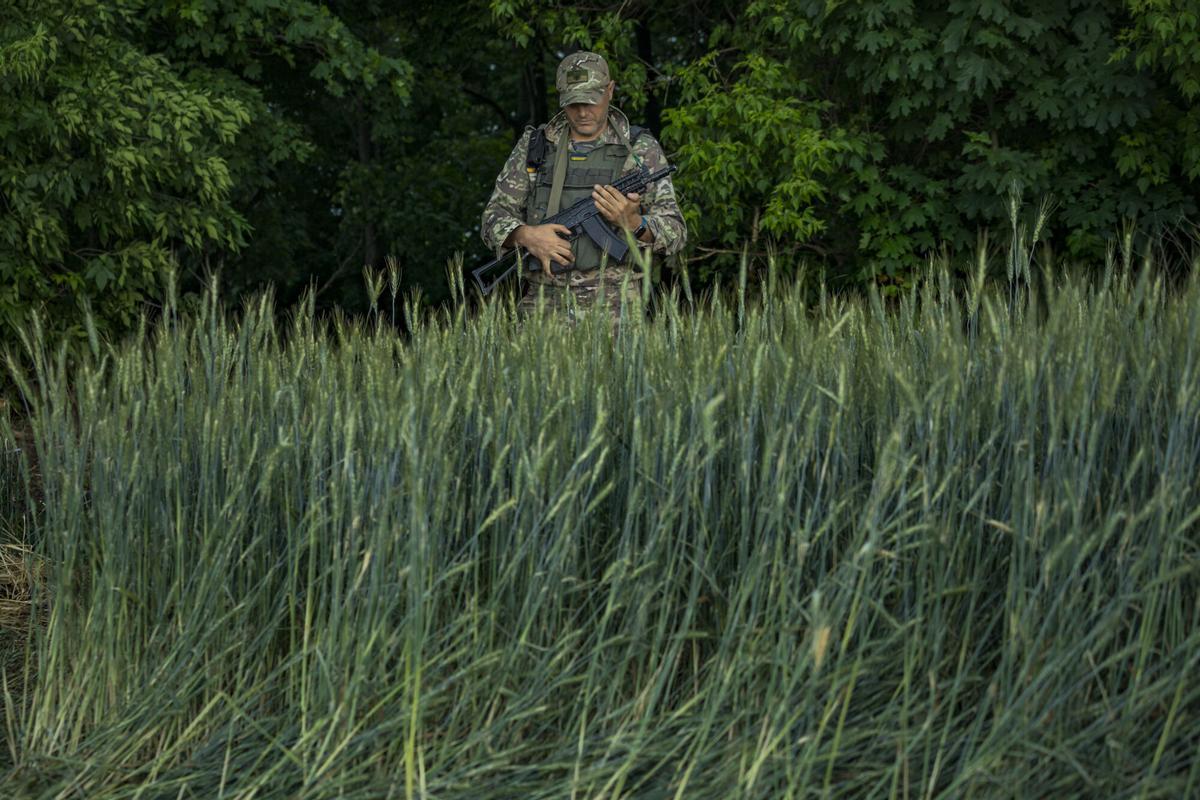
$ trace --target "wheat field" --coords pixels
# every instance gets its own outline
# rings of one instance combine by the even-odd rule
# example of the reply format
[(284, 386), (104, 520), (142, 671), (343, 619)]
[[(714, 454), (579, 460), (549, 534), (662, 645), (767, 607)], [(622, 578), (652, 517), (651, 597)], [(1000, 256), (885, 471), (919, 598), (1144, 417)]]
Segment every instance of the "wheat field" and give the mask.
[[(162, 320), (119, 344), (93, 340), (79, 359), (43, 346), (34, 327), (9, 363), (34, 440), (9, 461), (4, 509), (11, 575), (25, 576), (24, 613), (8, 615), (0, 784), (9, 798), (1180, 798), (1200, 795), (1200, 484), (1200, 279), (1172, 288), (1151, 269), (1113, 263), (1097, 278), (1048, 275), (1035, 292), (1001, 275), (987, 281), (936, 270), (897, 297), (847, 297), (770, 277), (760, 296), (665, 301), (649, 322), (632, 318), (615, 336), (602, 318), (515, 320), (504, 303), (432, 313), (400, 297), (410, 336), (379, 320), (318, 319), (309, 301), (279, 323), (270, 296), (227, 310), (213, 291), (188, 315), (169, 301)], [(0, 443), (14, 451), (15, 412)]]

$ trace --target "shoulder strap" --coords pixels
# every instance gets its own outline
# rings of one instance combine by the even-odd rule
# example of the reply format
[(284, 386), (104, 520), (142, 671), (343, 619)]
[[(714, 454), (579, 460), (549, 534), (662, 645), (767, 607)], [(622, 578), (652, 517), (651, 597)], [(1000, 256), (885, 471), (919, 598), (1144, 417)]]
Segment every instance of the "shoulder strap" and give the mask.
[(629, 141), (631, 146), (642, 135), (648, 131), (644, 126), (631, 125), (629, 131)]

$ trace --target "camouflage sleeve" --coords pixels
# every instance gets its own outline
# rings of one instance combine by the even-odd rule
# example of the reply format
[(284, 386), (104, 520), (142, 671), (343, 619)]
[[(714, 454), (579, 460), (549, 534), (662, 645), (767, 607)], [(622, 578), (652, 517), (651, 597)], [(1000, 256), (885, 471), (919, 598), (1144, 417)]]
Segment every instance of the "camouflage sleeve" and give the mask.
[(525, 221), (525, 207), (530, 191), (530, 182), (526, 166), (526, 154), (533, 128), (528, 128), (515, 146), (496, 180), (493, 192), (483, 212), (481, 223), (481, 236), (486, 246), (493, 251), (499, 251), (508, 235)]
[[(668, 177), (650, 186), (643, 197), (642, 206), (647, 225), (654, 237), (652, 251), (664, 255), (670, 255), (680, 252), (686, 244), (687, 232), (684, 220), (676, 198), (672, 180)], [(668, 166), (668, 162), (661, 146), (654, 137), (647, 133), (639, 137), (632, 147), (635, 160), (652, 171)]]

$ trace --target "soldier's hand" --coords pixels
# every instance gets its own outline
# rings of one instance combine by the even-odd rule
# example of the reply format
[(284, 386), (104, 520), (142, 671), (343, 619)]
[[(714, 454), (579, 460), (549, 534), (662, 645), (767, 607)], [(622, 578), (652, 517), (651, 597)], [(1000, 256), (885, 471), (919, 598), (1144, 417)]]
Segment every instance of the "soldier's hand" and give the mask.
[(571, 235), (570, 229), (560, 224), (545, 224), (543, 225), (526, 225), (518, 229), (518, 243), (541, 263), (543, 272), (547, 277), (552, 276), (551, 267), (552, 261), (570, 265), (573, 261), (569, 239), (563, 238)]
[(601, 186), (595, 185), (592, 197), (600, 213), (610, 224), (623, 230), (635, 230), (641, 223), (640, 194), (634, 193), (623, 195), (612, 185)]

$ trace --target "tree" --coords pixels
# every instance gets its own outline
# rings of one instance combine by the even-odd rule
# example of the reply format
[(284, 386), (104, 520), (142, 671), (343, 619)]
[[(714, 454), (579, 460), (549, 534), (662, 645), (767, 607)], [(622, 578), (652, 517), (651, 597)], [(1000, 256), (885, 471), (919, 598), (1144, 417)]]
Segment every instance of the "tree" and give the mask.
[(1015, 186), (1030, 198), (1053, 197), (1059, 206), (1050, 231), (1074, 256), (1096, 258), (1124, 219), (1135, 218), (1148, 227), (1167, 225), (1196, 212), (1194, 188), (1185, 180), (1165, 180), (1156, 185), (1137, 182), (1128, 154), (1129, 140), (1148, 124), (1169, 115), (1170, 96), (1152, 75), (1112, 58), (1126, 13), (1122, 1), (1052, 0), (1034, 3), (966, 0), (938, 4), (900, 0), (830, 5), (814, 0), (801, 0), (800, 9), (819, 30), (820, 49), (836, 62), (840, 75), (863, 92), (866, 124), (886, 137), (882, 157), (851, 166), (861, 187), (848, 204), (861, 228), (860, 246), (885, 270), (901, 270), (942, 241), (959, 248), (974, 242), (976, 226), (1003, 224), (1006, 194)]
[(1140, 186), (1160, 186), (1171, 180), (1172, 171), (1179, 168), (1190, 181), (1200, 180), (1200, 108), (1195, 102), (1200, 93), (1200, 0), (1126, 0), (1132, 20), (1121, 36), (1121, 44), (1114, 56), (1121, 59), (1133, 58), (1135, 66), (1164, 76), (1180, 95), (1161, 106), (1152, 123), (1126, 136), (1122, 144), (1122, 173), (1137, 178)]
[(7, 212), (0, 221), (0, 315), (7, 326), (39, 309), (65, 331), (77, 325), (82, 306), (92, 306), (102, 326), (117, 330), (131, 322), (145, 298), (156, 296), (165, 273), (177, 259), (188, 265), (206, 264), (244, 248), (252, 229), (246, 213), (247, 198), (271, 185), (278, 165), (304, 159), (313, 149), (298, 125), (270, 104), (255, 82), (266, 70), (303, 59), (309, 75), (329, 94), (364, 85), (403, 94), (406, 65), (363, 46), (325, 7), (303, 1), (265, 0), (247, 4), (218, 0), (72, 0), (16, 0), (0, 26), (0, 101), (7, 111), (0, 123), (0, 194)]
[(794, 202), (778, 204), (772, 233), (786, 249), (800, 245), (828, 255), (853, 280), (910, 272), (940, 247), (972, 247), (980, 227), (1006, 224), (1008, 194), (1015, 188), (1028, 199), (1052, 198), (1058, 202), (1048, 235), (1078, 258), (1099, 258), (1109, 237), (1130, 219), (1149, 232), (1195, 216), (1200, 125), (1187, 94), (1196, 61), (1176, 36), (1195, 32), (1194, 2), (1186, 0), (1130, 0), (1136, 14), (1125, 46), (1141, 48), (1136, 59), (1121, 59), (1121, 31), (1131, 21), (1124, 1), (1050, 0), (1046, 2), (878, 0), (830, 3), (823, 0), (752, 0), (736, 21), (714, 32), (709, 55), (681, 73), (685, 93), (665, 137), (685, 158), (678, 181), (693, 204), (690, 216), (699, 223), (700, 245), (717, 248), (754, 237), (752, 219), (738, 209), (772, 207), (767, 187), (786, 188)]
[(139, 24), (137, 4), (89, 0), (67, 3), (56, 0), (19, 0), (0, 27), (0, 100), (6, 112), (0, 120), (0, 193), (6, 212), (0, 219), (0, 317), (9, 325), (38, 308), (67, 324), (78, 318), (79, 303), (90, 300), (104, 323), (128, 324), (140, 300), (155, 289), (160, 275), (170, 266), (173, 247), (235, 249), (245, 243), (246, 219), (228, 201), (233, 178), (224, 151), (235, 143), (252, 119), (249, 107), (236, 97), (215, 95), (181, 74), (164, 59), (140, 49), (132, 40)]
[(450, 5), (428, 1), (408, 3), (332, 2), (329, 9), (366, 48), (405, 63), (404, 94), (381, 90), (379, 83), (359, 82), (340, 93), (326, 90), (308, 62), (309, 47), (298, 51), (290, 62), (268, 61), (253, 79), (272, 109), (297, 126), (313, 151), (305, 161), (290, 160), (272, 172), (272, 184), (258, 188), (244, 201), (255, 232), (247, 248), (224, 263), (226, 293), (233, 295), (270, 284), (286, 304), (310, 285), (317, 288), (319, 305), (362, 308), (366, 301), (361, 275), (364, 266), (378, 270), (389, 255), (400, 263), (404, 288), (418, 287), (434, 302), (447, 296), (445, 273), (447, 259), (462, 250), (472, 257), (483, 252), (477, 235), (480, 215), (497, 170), (530, 117), (529, 74), (508, 41), (497, 36), (486, 1)]
[[(673, 149), (681, 169), (677, 180), (689, 227), (696, 241), (697, 258), (706, 260), (700, 277), (735, 266), (746, 247), (756, 258), (768, 240), (786, 257), (806, 248), (822, 249), (813, 243), (829, 226), (821, 211), (842, 183), (838, 174), (847, 157), (863, 158), (871, 143), (868, 137), (842, 127), (832, 119), (830, 102), (817, 99), (813, 88), (788, 60), (789, 44), (777, 49), (769, 42), (782, 34), (785, 40), (803, 41), (810, 31), (805, 22), (789, 28), (781, 18), (769, 18), (747, 28), (736, 25), (718, 28), (711, 40), (711, 52), (676, 72), (681, 89), (678, 104), (665, 112), (664, 141)], [(762, 4), (755, 3), (747, 11), (752, 15), (762, 12)], [(721, 56), (736, 53), (736, 60)]]

